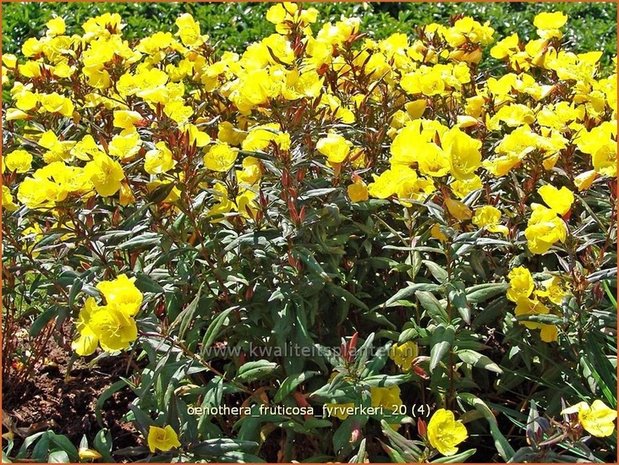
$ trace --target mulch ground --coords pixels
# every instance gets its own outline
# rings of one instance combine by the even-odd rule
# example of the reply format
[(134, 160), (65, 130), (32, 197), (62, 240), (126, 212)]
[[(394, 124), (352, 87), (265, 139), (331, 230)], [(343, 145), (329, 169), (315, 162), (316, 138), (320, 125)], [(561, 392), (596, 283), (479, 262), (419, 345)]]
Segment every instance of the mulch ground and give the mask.
[[(3, 380), (3, 416), (7, 416), (12, 424), (16, 443), (14, 451), (18, 450), (24, 438), (39, 431), (49, 430), (65, 435), (77, 446), (84, 434), (88, 439), (90, 444), (101, 427), (96, 420), (95, 405), (100, 395), (121, 376), (127, 376), (126, 370), (129, 354), (103, 359), (91, 369), (81, 359), (75, 362), (69, 374), (69, 379), (65, 380), (70, 353), (52, 343), (47, 357), (48, 363), (36, 369), (33, 375), (26, 382), (16, 381), (10, 376)], [(129, 405), (135, 396), (129, 388), (125, 388), (112, 395), (105, 403), (101, 413), (104, 424), (111, 432), (114, 443), (114, 450), (138, 445), (138, 433), (131, 424), (122, 420), (122, 416), (129, 410)], [(3, 433), (6, 432), (6, 417), (3, 422)]]

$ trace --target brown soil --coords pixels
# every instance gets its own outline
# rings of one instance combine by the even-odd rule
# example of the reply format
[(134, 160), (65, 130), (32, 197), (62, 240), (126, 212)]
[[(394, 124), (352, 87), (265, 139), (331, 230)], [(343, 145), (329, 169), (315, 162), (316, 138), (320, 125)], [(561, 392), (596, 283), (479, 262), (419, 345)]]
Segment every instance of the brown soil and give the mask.
[[(65, 380), (70, 353), (52, 344), (48, 359), (52, 362), (35, 370), (34, 374), (25, 382), (16, 382), (13, 376), (3, 380), (3, 393), (2, 404), (5, 416), (9, 416), (9, 422), (13, 423), (17, 451), (24, 438), (39, 431), (52, 430), (56, 433), (65, 435), (77, 446), (84, 434), (91, 445), (96, 434), (101, 428), (96, 419), (95, 408), (96, 403), (102, 393), (122, 376), (127, 376), (126, 370), (129, 354), (102, 359), (95, 367), (89, 369), (84, 361), (77, 360), (72, 367), (69, 379)], [(106, 401), (101, 412), (104, 424), (111, 432), (114, 450), (138, 445), (138, 434), (131, 424), (122, 420), (122, 416), (129, 410), (128, 404), (136, 397), (128, 387), (117, 392)]]

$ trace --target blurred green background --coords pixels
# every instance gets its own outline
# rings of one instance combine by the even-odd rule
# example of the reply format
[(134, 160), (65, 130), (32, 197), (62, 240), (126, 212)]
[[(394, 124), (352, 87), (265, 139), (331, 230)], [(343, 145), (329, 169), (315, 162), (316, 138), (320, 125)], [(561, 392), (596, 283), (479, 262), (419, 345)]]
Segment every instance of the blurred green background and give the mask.
[[(527, 39), (535, 37), (535, 29), (532, 24), (533, 17), (539, 12), (557, 10), (565, 12), (570, 17), (566, 29), (566, 37), (572, 49), (578, 52), (596, 50), (604, 50), (603, 66), (610, 67), (612, 55), (616, 54), (617, 16), (617, 6), (615, 2), (578, 3), (530, 3), (518, 2), (486, 3), (329, 3), (308, 4), (320, 10), (320, 20), (337, 20), (342, 15), (356, 15), (362, 18), (364, 29), (376, 38), (383, 38), (396, 31), (412, 34), (414, 27), (434, 21), (446, 24), (451, 16), (458, 13), (469, 15), (480, 21), (490, 21), (499, 38), (514, 32)], [(80, 26), (87, 18), (106, 12), (117, 12), (122, 16), (127, 26), (123, 32), (127, 38), (140, 37), (158, 30), (175, 30), (174, 21), (179, 14), (189, 11), (200, 23), (203, 31), (220, 44), (219, 50), (241, 50), (249, 43), (275, 31), (272, 25), (263, 18), (270, 5), (263, 3), (60, 3), (53, 2), (33, 3), (3, 3), (2, 25), (3, 35), (2, 52), (16, 52), (25, 38), (43, 35), (45, 23), (55, 14), (62, 16), (68, 25), (68, 33), (82, 33)]]

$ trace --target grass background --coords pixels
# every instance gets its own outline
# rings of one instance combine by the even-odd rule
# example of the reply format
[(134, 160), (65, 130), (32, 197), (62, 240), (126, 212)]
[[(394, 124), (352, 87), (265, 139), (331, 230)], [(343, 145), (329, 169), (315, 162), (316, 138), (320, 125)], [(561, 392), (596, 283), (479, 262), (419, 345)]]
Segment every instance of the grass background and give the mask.
[[(356, 15), (362, 18), (364, 30), (379, 40), (397, 31), (412, 35), (416, 26), (435, 21), (447, 24), (452, 15), (462, 13), (469, 15), (480, 21), (489, 21), (496, 32), (495, 37), (501, 38), (516, 31), (523, 38), (527, 39), (536, 37), (532, 19), (538, 12), (558, 10), (565, 12), (569, 17), (565, 35), (572, 49), (578, 52), (601, 50), (605, 52), (602, 63), (605, 68), (610, 68), (612, 55), (616, 55), (617, 37), (617, 6), (615, 2), (581, 3), (531, 3), (519, 2), (487, 3), (329, 3), (310, 4), (320, 11), (319, 24), (328, 19), (337, 20), (342, 15)], [(274, 27), (263, 18), (270, 5), (262, 3), (78, 3), (2, 3), (2, 50), (6, 53), (15, 53), (26, 38), (44, 35), (45, 23), (55, 14), (63, 17), (67, 24), (69, 34), (82, 32), (80, 25), (88, 18), (106, 12), (118, 12), (127, 25), (122, 33), (127, 38), (141, 37), (159, 30), (176, 30), (174, 23), (177, 16), (188, 11), (200, 22), (203, 31), (219, 44), (218, 50), (242, 51), (247, 44), (274, 32)]]

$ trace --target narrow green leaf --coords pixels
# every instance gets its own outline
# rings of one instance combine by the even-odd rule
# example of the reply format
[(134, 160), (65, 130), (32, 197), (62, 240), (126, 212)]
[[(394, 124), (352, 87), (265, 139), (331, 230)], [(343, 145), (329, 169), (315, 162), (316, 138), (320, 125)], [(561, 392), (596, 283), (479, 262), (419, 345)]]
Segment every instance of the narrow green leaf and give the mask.
[(494, 362), (488, 357), (477, 352), (473, 350), (465, 349), (457, 352), (457, 356), (464, 362), (474, 366), (488, 370), (499, 374), (503, 374), (503, 370)]

